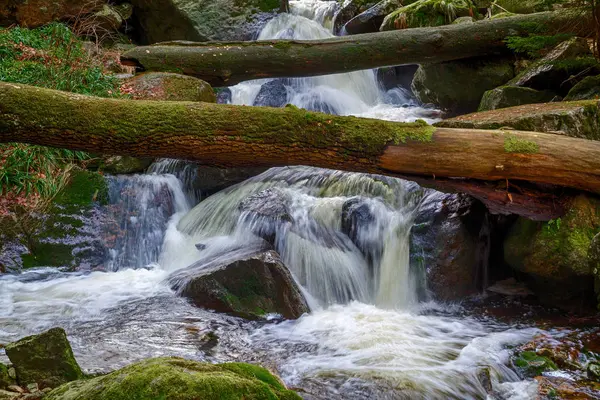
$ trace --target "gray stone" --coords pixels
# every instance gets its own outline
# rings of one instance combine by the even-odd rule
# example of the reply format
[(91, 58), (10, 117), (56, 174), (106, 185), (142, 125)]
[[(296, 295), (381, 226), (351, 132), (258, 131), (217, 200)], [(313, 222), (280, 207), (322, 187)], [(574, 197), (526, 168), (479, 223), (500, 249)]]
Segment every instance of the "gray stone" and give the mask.
[(537, 91), (537, 90), (525, 87), (511, 86), (502, 86), (485, 92), (480, 103), (478, 111), (485, 111), (522, 105), (523, 104), (543, 103), (551, 101), (557, 97), (557, 95), (550, 91)]

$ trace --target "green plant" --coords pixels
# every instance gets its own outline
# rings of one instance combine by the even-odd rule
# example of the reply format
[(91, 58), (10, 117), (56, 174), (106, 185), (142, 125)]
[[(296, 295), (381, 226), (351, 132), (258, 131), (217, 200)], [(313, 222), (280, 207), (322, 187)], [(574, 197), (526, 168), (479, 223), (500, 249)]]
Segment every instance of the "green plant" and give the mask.
[(118, 81), (114, 76), (103, 74), (103, 66), (99, 61), (92, 58), (84, 48), (81, 40), (64, 24), (55, 23), (36, 29), (30, 29), (17, 27), (8, 29), (0, 29), (0, 81), (19, 83), (45, 87), (60, 90), (105, 97), (116, 97), (121, 95), (118, 89)]
[(549, 232), (555, 233), (559, 231), (561, 226), (561, 218), (556, 218), (558, 219), (553, 219), (547, 222), (546, 228), (548, 231)]
[(524, 37), (516, 36), (510, 36), (506, 38), (505, 42), (508, 48), (518, 54), (527, 56), (534, 59), (543, 56), (545, 53), (558, 44), (573, 37), (573, 34), (560, 34), (548, 36), (535, 34)]

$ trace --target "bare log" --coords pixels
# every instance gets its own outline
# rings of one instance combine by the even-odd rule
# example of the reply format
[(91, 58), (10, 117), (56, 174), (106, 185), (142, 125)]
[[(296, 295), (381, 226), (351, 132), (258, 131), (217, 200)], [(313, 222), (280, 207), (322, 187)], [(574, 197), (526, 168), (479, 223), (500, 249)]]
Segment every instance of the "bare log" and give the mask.
[[(422, 123), (403, 123), (309, 112), (295, 107), (275, 108), (219, 105), (207, 103), (118, 100), (97, 98), (17, 84), (0, 83), (0, 142), (21, 142), (101, 153), (147, 157), (165, 157), (191, 160), (207, 165), (227, 167), (306, 165), (342, 170), (408, 177), (472, 193), (484, 201), (488, 198), (497, 206), (505, 201), (506, 211), (515, 210), (526, 216), (529, 208), (535, 216), (536, 201), (524, 192), (516, 190), (508, 182), (525, 181), (565, 187), (600, 193), (600, 142), (536, 132), (438, 128)], [(506, 192), (496, 186), (478, 185), (463, 178), (485, 181), (500, 181), (507, 184)], [(548, 208), (539, 219), (544, 219), (557, 210)]]
[(200, 78), (215, 86), (233, 85), (246, 80), (261, 78), (314, 76), (396, 65), (440, 62), (498, 53), (506, 51), (504, 40), (507, 36), (524, 35), (534, 28), (539, 35), (541, 26), (550, 34), (569, 32), (585, 35), (591, 32), (591, 17), (578, 9), (572, 9), (481, 21), (471, 24), (458, 24), (439, 27), (410, 29), (355, 35), (316, 41), (295, 41), (283, 40), (244, 42), (210, 42), (206, 43), (180, 42), (165, 43), (135, 48), (122, 55), (122, 63), (153, 71), (179, 72)]

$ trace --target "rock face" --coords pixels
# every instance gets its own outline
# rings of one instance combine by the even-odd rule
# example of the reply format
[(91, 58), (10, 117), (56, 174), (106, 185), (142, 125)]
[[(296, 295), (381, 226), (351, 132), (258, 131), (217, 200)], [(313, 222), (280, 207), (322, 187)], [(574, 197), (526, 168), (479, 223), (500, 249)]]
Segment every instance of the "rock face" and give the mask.
[(251, 228), (254, 234), (262, 238), (274, 246), (276, 235), (279, 229), (285, 224), (291, 223), (293, 220), (288, 206), (289, 200), (285, 194), (279, 189), (271, 188), (250, 196), (242, 201), (239, 206), (239, 210), (243, 213), (242, 218)]
[(411, 232), (411, 256), (410, 261), (412, 270), (426, 269), (428, 289), (435, 299), (445, 301), (454, 301), (476, 293), (482, 289), (483, 275), (482, 269), (486, 267), (485, 252), (485, 248), (481, 248), (479, 237), (484, 227), (483, 205), (477, 209), (473, 200), (466, 196), (437, 193), (427, 197), (416, 220)]
[(0, 7), (0, 26), (9, 26), (13, 24), (17, 24), (24, 27), (33, 28), (41, 26), (57, 20), (63, 20), (90, 13), (102, 8), (104, 1), (100, 0), (83, 1), (77, 0), (5, 0)]
[(285, 106), (287, 102), (287, 90), (285, 85), (285, 81), (281, 79), (277, 79), (262, 85), (260, 90), (254, 101), (253, 105), (256, 106), (279, 107)]
[(215, 400), (260, 399), (279, 399), (292, 400), (301, 399), (296, 393), (286, 389), (279, 379), (264, 368), (254, 365), (242, 363), (208, 364), (174, 357), (149, 359), (131, 365), (106, 375), (70, 383), (62, 386), (49, 393), (45, 400), (151, 400), (164, 399), (177, 400), (192, 399)]
[(487, 91), (507, 83), (514, 75), (513, 66), (509, 60), (501, 59), (472, 59), (427, 65), (421, 65), (415, 74), (412, 84), (412, 91), (421, 102), (434, 104), (454, 115), (468, 113), (477, 110), (483, 95)]
[(587, 75), (600, 72), (597, 60), (592, 56), (586, 40), (581, 38), (573, 38), (560, 44), (544, 57), (521, 73), (508, 83), (507, 85), (527, 87), (538, 90), (551, 90), (563, 96), (566, 95), (573, 85), (569, 79), (571, 76), (580, 74), (585, 72)]
[(141, 41), (146, 44), (166, 41), (179, 40), (203, 41), (210, 40), (247, 40), (251, 39), (260, 26), (273, 16), (280, 5), (279, 0), (163, 0), (134, 0), (134, 18), (142, 33)]
[(260, 318), (270, 313), (277, 313), (288, 319), (296, 319), (309, 310), (305, 300), (289, 271), (275, 251), (268, 250), (266, 244), (235, 249), (197, 263), (183, 270), (177, 272), (169, 278), (172, 288), (198, 306), (250, 319)]
[(54, 328), (41, 334), (27, 337), (6, 346), (6, 353), (15, 368), (18, 382), (22, 386), (32, 383), (36, 383), (41, 387), (56, 387), (64, 383), (83, 378), (83, 374), (73, 355), (73, 353), (65, 332), (62, 328)]
[(452, 23), (458, 17), (472, 16), (476, 9), (473, 3), (469, 0), (451, 0), (447, 1), (433, 0), (420, 0), (410, 3), (404, 3), (405, 6), (386, 16), (380, 28), (381, 31), (421, 27), (427, 27), (444, 25)]
[(598, 99), (600, 96), (600, 75), (592, 76), (586, 77), (578, 83), (571, 89), (567, 95), (564, 100), (567, 101), (572, 101), (592, 99)]
[(600, 230), (600, 200), (586, 195), (580, 195), (573, 199), (570, 207), (564, 217), (545, 223), (535, 222), (522, 218), (518, 219), (505, 239), (504, 248), (505, 261), (514, 269), (523, 273), (531, 278), (531, 286), (542, 301), (547, 304), (564, 308), (574, 306), (589, 305), (593, 294), (593, 286), (594, 278), (589, 259), (590, 246), (593, 238)]
[(197, 170), (197, 177), (194, 181), (193, 185), (194, 189), (201, 191), (205, 195), (211, 195), (235, 184), (242, 182), (251, 177), (258, 175), (266, 170), (268, 168), (260, 167), (238, 168), (221, 168), (209, 166), (199, 166)]
[(209, 84), (199, 79), (188, 76), (170, 73), (153, 72), (138, 75), (122, 85), (121, 90), (132, 95), (135, 100), (158, 100), (181, 101), (216, 102), (216, 97), (212, 88)]
[(102, 160), (98, 168), (100, 170), (106, 173), (114, 175), (121, 174), (127, 174), (142, 173), (152, 164), (153, 158), (139, 158), (128, 156), (108, 156)]
[(342, 34), (342, 28), (352, 19), (373, 6), (377, 3), (377, 0), (352, 0), (343, 2), (342, 6), (336, 14), (333, 21), (333, 30), (336, 35)]
[(485, 92), (480, 103), (478, 111), (485, 111), (528, 104), (543, 103), (553, 100), (556, 96), (556, 94), (550, 91), (538, 91), (530, 88), (510, 86), (502, 86), (495, 89)]
[(375, 32), (379, 31), (385, 17), (389, 14), (402, 6), (401, 1), (399, 0), (383, 0), (354, 17), (344, 25), (344, 29), (347, 34), (357, 34)]
[(507, 127), (519, 130), (542, 132), (558, 133), (574, 137), (596, 140), (600, 140), (600, 112), (597, 100), (591, 101), (567, 102), (560, 102), (540, 104), (533, 104), (463, 115), (436, 123), (436, 126), (452, 128), (483, 129), (498, 129)]

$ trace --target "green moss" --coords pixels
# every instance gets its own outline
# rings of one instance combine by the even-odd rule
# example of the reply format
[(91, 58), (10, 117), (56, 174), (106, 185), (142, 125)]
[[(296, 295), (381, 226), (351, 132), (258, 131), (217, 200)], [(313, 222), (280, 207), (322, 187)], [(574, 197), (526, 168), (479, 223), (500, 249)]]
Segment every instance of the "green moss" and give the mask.
[(535, 352), (531, 351), (524, 351), (518, 355), (516, 359), (514, 359), (514, 364), (518, 367), (522, 369), (528, 376), (539, 376), (544, 372), (550, 370), (557, 370), (558, 368), (553, 361), (546, 357), (538, 356)]
[(286, 389), (279, 380), (265, 369), (258, 366), (240, 363), (231, 363), (216, 365), (175, 358), (156, 358), (142, 361), (107, 375), (84, 381), (75, 382), (64, 385), (48, 394), (47, 400), (155, 400), (159, 399), (178, 400), (214, 399), (227, 400), (254, 400), (301, 399), (298, 395)]
[(33, 249), (30, 249), (30, 253), (21, 256), (22, 262), (22, 268), (26, 269), (38, 267), (54, 267), (71, 266), (73, 260), (73, 256), (72, 252), (74, 247), (69, 245), (58, 243), (36, 243)]
[(504, 139), (504, 146), (505, 152), (510, 153), (534, 154), (539, 152), (539, 148), (538, 144), (532, 141), (519, 138), (515, 135), (510, 133), (506, 133)]
[[(595, 76), (589, 76), (584, 78), (571, 89), (567, 95), (564, 100), (567, 101), (573, 101), (589, 99), (594, 99), (600, 97), (600, 75)], [(593, 105), (588, 105), (589, 108), (594, 109)], [(595, 110), (597, 110), (596, 106)]]
[(543, 55), (543, 53), (549, 50), (559, 44), (573, 37), (573, 34), (559, 34), (550, 36), (542, 35), (530, 35), (525, 37), (515, 36), (510, 36), (505, 39), (508, 48), (519, 54), (523, 54), (533, 58), (537, 58)]
[(21, 386), (31, 383), (38, 383), (42, 387), (56, 387), (63, 383), (83, 378), (83, 374), (73, 355), (71, 347), (67, 339), (65, 331), (61, 328), (54, 328), (41, 334), (27, 337), (13, 343), (8, 344), (5, 349), (8, 356), (15, 368), (18, 381)]
[(291, 48), (292, 46), (292, 42), (288, 41), (276, 41), (278, 42), (274, 42), (273, 46), (278, 49), (285, 50), (287, 50)]
[(450, 24), (458, 17), (472, 16), (473, 13), (477, 15), (477, 10), (470, 0), (419, 0), (411, 4), (407, 5), (388, 15), (385, 19), (382, 25), (382, 30), (388, 30), (408, 28), (436, 26)]
[(94, 172), (78, 169), (72, 175), (69, 184), (56, 196), (55, 201), (58, 204), (70, 206), (72, 205), (81, 206), (88, 206), (95, 202), (102, 204), (108, 204), (108, 187), (105, 178), (101, 174)]
[(9, 375), (8, 368), (7, 366), (1, 363), (0, 364), (0, 390), (6, 389), (9, 386), (15, 384), (13, 380)]

